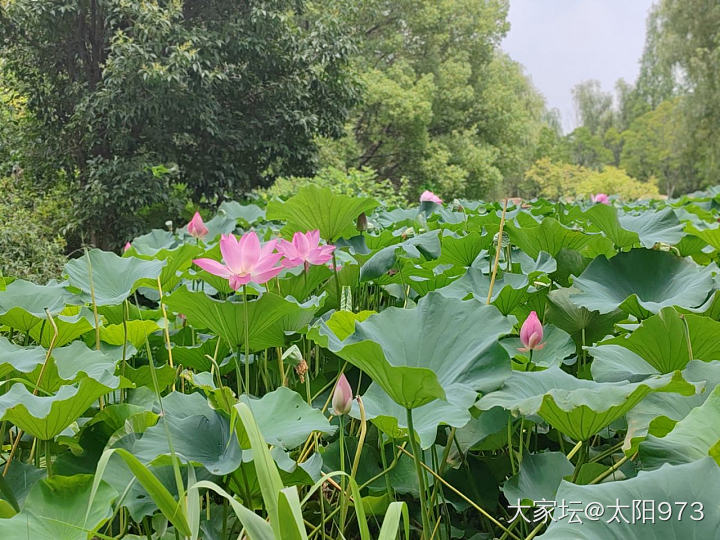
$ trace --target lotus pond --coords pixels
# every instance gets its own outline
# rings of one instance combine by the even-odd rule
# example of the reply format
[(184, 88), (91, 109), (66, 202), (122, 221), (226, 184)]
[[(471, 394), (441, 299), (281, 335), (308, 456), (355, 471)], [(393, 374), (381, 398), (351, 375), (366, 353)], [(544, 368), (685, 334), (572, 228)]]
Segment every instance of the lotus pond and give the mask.
[(0, 282), (0, 436), (2, 444), (0, 491), (0, 539), (269, 539), (378, 538), (559, 540), (720, 538), (720, 365), (720, 188), (674, 200), (625, 204), (621, 201), (531, 202), (424, 201), (410, 208), (389, 208), (370, 198), (342, 196), (310, 185), (286, 201), (275, 200), (264, 206), (224, 202), (211, 220), (196, 218), (181, 230), (155, 230), (130, 242), (121, 255), (92, 248), (66, 265), (62, 281), (37, 284), (6, 276)]

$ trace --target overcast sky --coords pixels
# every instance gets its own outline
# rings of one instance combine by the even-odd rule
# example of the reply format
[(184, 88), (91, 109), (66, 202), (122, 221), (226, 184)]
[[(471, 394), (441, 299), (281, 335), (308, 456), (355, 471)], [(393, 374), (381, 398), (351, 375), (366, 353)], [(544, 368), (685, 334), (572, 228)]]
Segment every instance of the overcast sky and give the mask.
[(588, 79), (598, 79), (605, 91), (613, 91), (616, 79), (623, 78), (633, 84), (639, 72), (639, 62), (644, 46), (646, 16), (654, 0), (510, 0), (509, 20), (511, 28), (501, 47), (514, 59), (524, 65), (534, 84), (546, 98), (549, 108), (559, 108), (565, 130), (570, 131), (578, 124), (572, 101), (571, 89), (576, 84)]

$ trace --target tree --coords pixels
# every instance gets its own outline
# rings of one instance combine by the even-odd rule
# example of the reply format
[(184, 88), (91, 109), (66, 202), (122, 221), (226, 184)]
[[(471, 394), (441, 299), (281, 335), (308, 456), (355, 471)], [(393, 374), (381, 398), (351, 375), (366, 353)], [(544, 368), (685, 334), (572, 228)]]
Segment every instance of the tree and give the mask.
[(510, 190), (532, 161), (543, 122), (544, 102), (522, 71), (522, 67), (498, 50), (499, 41), (507, 30), (507, 2), (503, 0), (332, 0), (323, 0), (324, 9), (341, 13), (358, 47), (357, 65), (364, 85), (364, 99), (351, 119), (342, 142), (325, 142), (322, 154), (328, 165), (338, 165), (340, 161), (347, 167), (373, 167), (381, 176), (398, 184), (403, 177), (410, 181), (410, 197), (415, 197), (427, 186), (447, 197), (487, 197), (499, 190)]
[(684, 108), (681, 97), (661, 103), (658, 107), (635, 120), (629, 129), (623, 133), (624, 144), (621, 159), (621, 166), (627, 170), (629, 174), (643, 181), (655, 178), (663, 192), (671, 196), (677, 192), (693, 191), (702, 185), (693, 165), (693, 148), (688, 143), (683, 115)]
[[(280, 174), (307, 174), (313, 170), (317, 136), (338, 136), (357, 95), (348, 62), (351, 48), (333, 17), (312, 10), (303, 0), (232, 0), (152, 2), (133, 0), (16, 0), (3, 4), (1, 18), (3, 65), (14, 90), (27, 97), (27, 109), (37, 122), (29, 164), (37, 163), (36, 172), (43, 181), (54, 181), (61, 170), (69, 178), (78, 202), (77, 211), (94, 244), (117, 245), (142, 226), (136, 217), (139, 209), (167, 199), (171, 183), (186, 182), (195, 200), (217, 201), (269, 183)], [(176, 174), (152, 174), (157, 164)]]
[(576, 85), (572, 90), (572, 94), (578, 120), (580, 125), (588, 129), (592, 135), (602, 135), (614, 122), (613, 104), (612, 94), (602, 91), (599, 80), (589, 80)]
[(588, 127), (580, 126), (566, 136), (564, 144), (571, 163), (584, 167), (598, 169), (605, 165), (613, 162), (613, 152), (604, 146), (601, 135), (593, 134)]
[(654, 106), (676, 94), (684, 96), (681, 104), (688, 129), (684, 135), (692, 146), (696, 162), (696, 168), (702, 183), (714, 183), (720, 176), (720, 2), (705, 0), (662, 0), (650, 17), (646, 50), (648, 68), (641, 72), (638, 86)]

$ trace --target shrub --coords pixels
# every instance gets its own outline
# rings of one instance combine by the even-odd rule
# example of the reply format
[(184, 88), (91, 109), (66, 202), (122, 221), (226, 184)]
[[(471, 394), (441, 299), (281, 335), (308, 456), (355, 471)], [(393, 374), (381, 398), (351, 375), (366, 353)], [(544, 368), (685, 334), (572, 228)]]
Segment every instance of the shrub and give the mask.
[(346, 195), (372, 197), (384, 202), (388, 206), (395, 206), (402, 205), (406, 201), (409, 187), (405, 180), (401, 181), (400, 186), (396, 188), (390, 180), (384, 179), (379, 179), (376, 172), (368, 168), (359, 169), (351, 168), (346, 171), (333, 167), (329, 167), (320, 170), (315, 177), (284, 177), (277, 179), (271, 187), (253, 192), (259, 197), (266, 201), (276, 196), (284, 199), (293, 195), (297, 190), (306, 185), (311, 184), (329, 188), (338, 193)]
[(34, 191), (23, 183), (21, 174), (0, 179), (0, 212), (3, 218), (0, 228), (0, 269), (4, 276), (14, 276), (38, 282), (60, 277), (62, 268), (66, 261), (64, 236), (68, 231), (68, 216), (72, 215), (64, 188), (58, 187), (53, 192), (45, 194)]

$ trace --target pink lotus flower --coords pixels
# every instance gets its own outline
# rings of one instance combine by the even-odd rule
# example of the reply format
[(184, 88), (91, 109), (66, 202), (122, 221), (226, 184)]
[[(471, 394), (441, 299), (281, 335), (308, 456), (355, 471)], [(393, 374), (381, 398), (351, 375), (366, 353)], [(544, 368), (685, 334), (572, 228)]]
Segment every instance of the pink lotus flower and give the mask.
[(127, 241), (123, 248), (123, 252), (124, 252), (128, 251), (131, 247), (131, 243)]
[(196, 211), (193, 217), (190, 221), (187, 226), (187, 232), (192, 236), (196, 238), (201, 238), (208, 234), (208, 230), (204, 223), (200, 214)]
[(524, 347), (519, 349), (522, 352), (527, 352), (533, 350), (540, 350), (545, 346), (541, 342), (543, 338), (543, 326), (535, 311), (532, 311), (523, 324), (520, 331), (520, 339)]
[(432, 202), (438, 204), (443, 204), (443, 201), (439, 197), (429, 190), (425, 190), (420, 197), (420, 202)]
[(610, 204), (610, 202), (607, 194), (603, 193), (599, 193), (597, 194), (592, 196), (591, 199), (593, 203), (600, 203), (608, 205)]
[(331, 245), (319, 245), (320, 237), (319, 230), (313, 230), (306, 233), (296, 232), (293, 236), (292, 242), (282, 239), (278, 240), (277, 249), (285, 258), (282, 262), (283, 266), (290, 268), (304, 263), (306, 267), (310, 265), (319, 265), (324, 264), (331, 260), (335, 246)]
[(239, 241), (233, 234), (221, 235), (220, 248), (225, 265), (210, 258), (194, 259), (194, 263), (210, 273), (228, 279), (231, 288), (237, 290), (251, 281), (260, 284), (267, 282), (274, 277), (282, 270), (282, 266), (275, 266), (283, 255), (274, 252), (276, 245), (276, 240), (272, 240), (261, 246), (260, 242), (255, 232), (251, 231), (243, 235)]
[(344, 374), (341, 375), (336, 384), (332, 400), (332, 406), (335, 413), (338, 416), (347, 414), (351, 409), (353, 396), (352, 393), (352, 389)]

